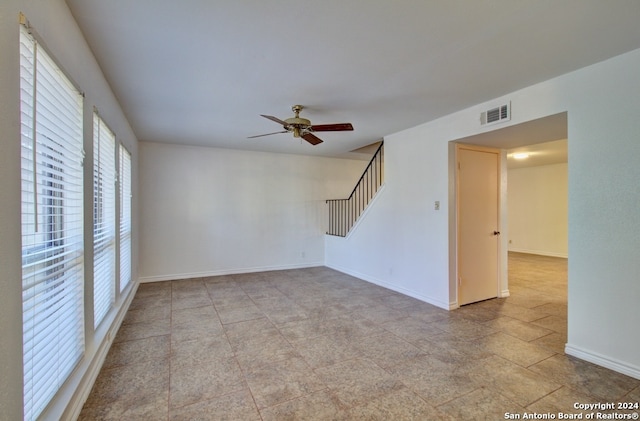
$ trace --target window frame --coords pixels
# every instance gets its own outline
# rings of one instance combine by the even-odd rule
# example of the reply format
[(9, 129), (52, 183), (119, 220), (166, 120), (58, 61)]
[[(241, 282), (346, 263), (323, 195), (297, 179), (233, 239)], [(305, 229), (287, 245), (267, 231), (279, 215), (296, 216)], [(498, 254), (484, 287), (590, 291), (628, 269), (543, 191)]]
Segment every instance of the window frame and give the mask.
[(116, 139), (115, 135), (105, 123), (96, 110), (94, 110), (93, 117), (93, 216), (93, 292), (94, 314), (94, 328), (98, 327), (112, 307), (116, 297)]
[(119, 255), (120, 263), (119, 290), (122, 293), (126, 287), (132, 283), (132, 215), (131, 211), (132, 195), (131, 177), (132, 161), (131, 154), (121, 142), (119, 148), (118, 178), (119, 192)]
[(22, 307), (23, 341), (23, 407), (25, 420), (36, 419), (45, 409), (81, 360), (85, 350), (84, 325), (84, 237), (83, 104), (82, 94), (63, 72), (25, 24), (20, 26), (21, 161), (22, 275), (23, 297)]

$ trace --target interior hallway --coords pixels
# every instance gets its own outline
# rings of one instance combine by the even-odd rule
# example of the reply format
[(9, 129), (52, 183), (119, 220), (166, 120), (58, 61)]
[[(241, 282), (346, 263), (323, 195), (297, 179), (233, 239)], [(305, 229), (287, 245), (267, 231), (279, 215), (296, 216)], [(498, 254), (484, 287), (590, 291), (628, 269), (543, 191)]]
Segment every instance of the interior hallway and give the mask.
[(640, 402), (640, 381), (564, 355), (563, 348), (566, 338), (567, 278), (566, 259), (511, 253), (509, 263), (511, 297), (477, 303), (450, 312), (323, 267), (146, 284), (141, 284), (79, 419), (84, 420), (375, 420), (504, 419), (505, 412), (573, 412), (574, 402), (589, 403), (627, 401)]

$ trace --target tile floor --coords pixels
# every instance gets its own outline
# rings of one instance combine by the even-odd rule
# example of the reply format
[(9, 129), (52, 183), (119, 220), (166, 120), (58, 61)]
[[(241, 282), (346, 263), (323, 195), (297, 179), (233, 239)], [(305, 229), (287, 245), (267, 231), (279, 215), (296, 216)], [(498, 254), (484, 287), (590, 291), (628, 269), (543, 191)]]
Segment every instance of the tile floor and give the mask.
[(477, 303), (450, 312), (323, 267), (146, 284), (140, 286), (79, 419), (84, 420), (444, 420), (506, 419), (505, 413), (517, 414), (574, 413), (573, 403), (640, 401), (640, 381), (565, 355), (567, 298), (566, 259), (510, 254), (510, 297)]

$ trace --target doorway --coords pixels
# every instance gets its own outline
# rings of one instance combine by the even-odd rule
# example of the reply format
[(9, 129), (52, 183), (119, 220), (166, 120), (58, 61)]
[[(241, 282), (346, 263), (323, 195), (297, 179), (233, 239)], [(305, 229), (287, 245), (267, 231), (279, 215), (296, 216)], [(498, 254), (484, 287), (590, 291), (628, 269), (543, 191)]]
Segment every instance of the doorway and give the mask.
[[(567, 139), (567, 113), (563, 112), (531, 121), (476, 135), (454, 140), (450, 144), (450, 178), (455, 181), (450, 184), (450, 245), (450, 281), (449, 286), (451, 309), (456, 308), (466, 303), (464, 295), (460, 301), (459, 280), (459, 260), (462, 256), (459, 241), (459, 229), (456, 210), (458, 206), (457, 199), (457, 163), (455, 159), (457, 145), (462, 144), (506, 150), (565, 139)], [(507, 226), (508, 221), (507, 200), (507, 158), (505, 152), (500, 159), (499, 215), (498, 230), (501, 234), (498, 238), (498, 251), (497, 297), (509, 297), (508, 268), (508, 252), (509, 248)]]

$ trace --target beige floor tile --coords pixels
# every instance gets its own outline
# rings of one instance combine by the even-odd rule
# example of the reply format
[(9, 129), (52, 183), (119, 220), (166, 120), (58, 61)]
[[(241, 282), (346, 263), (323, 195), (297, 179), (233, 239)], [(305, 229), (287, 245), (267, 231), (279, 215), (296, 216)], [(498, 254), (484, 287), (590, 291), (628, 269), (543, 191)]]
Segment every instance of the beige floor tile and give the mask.
[(329, 336), (319, 336), (309, 339), (303, 339), (291, 343), (300, 356), (313, 368), (325, 367), (347, 360), (355, 358), (361, 355), (355, 348), (347, 344), (340, 345)]
[(212, 306), (212, 302), (205, 290), (205, 292), (191, 295), (186, 295), (180, 298), (172, 298), (171, 305), (173, 310), (194, 308), (208, 306)]
[(400, 390), (405, 387), (398, 379), (369, 360), (359, 358), (341, 362), (331, 366), (316, 369), (315, 371), (319, 378), (328, 386), (330, 390), (344, 408), (365, 404), (373, 399), (386, 395), (394, 391)]
[(450, 317), (448, 318), (432, 322), (431, 325), (443, 331), (455, 334), (458, 337), (463, 339), (474, 340), (491, 334), (496, 332), (496, 330), (481, 323), (474, 322), (460, 317)]
[(128, 341), (120, 342), (113, 344), (106, 357), (103, 368), (111, 368), (131, 364), (141, 363), (154, 360), (163, 360), (169, 358), (170, 352), (170, 335), (157, 336)]
[(640, 385), (631, 391), (621, 399), (621, 401), (626, 402), (637, 402), (640, 406)]
[(492, 374), (485, 377), (484, 383), (488, 389), (499, 393), (505, 397), (523, 407), (537, 401), (547, 395), (562, 387), (562, 385), (552, 381), (541, 375), (521, 367), (509, 367), (498, 370)]
[(382, 421), (395, 420), (414, 420), (427, 421), (431, 420), (438, 421), (455, 420), (448, 415), (428, 404), (417, 395), (408, 389), (402, 389), (374, 399), (362, 405), (354, 407), (348, 410), (348, 415), (347, 419), (354, 420)]
[(177, 408), (174, 408), (169, 411), (169, 421), (188, 421), (192, 420), (196, 421), (262, 421), (258, 410), (248, 389), (226, 395)]
[(271, 321), (266, 318), (259, 318), (261, 319), (256, 319), (234, 323), (224, 325), (224, 330), (232, 346), (237, 346), (245, 341), (259, 338), (263, 338), (275, 335), (279, 335), (279, 331)]
[(234, 354), (229, 343), (224, 334), (215, 334), (217, 335), (206, 336), (195, 339), (172, 342), (170, 355), (172, 367), (189, 366), (197, 365), (208, 361), (233, 358)]
[(200, 338), (205, 337), (219, 335), (224, 332), (222, 325), (217, 318), (209, 317), (205, 317), (201, 318), (195, 318), (190, 321), (184, 321), (181, 323), (172, 323), (171, 330), (171, 339), (172, 343)]
[(356, 314), (352, 314), (332, 320), (330, 327), (332, 335), (336, 338), (341, 338), (345, 341), (352, 341), (357, 340), (357, 338), (379, 334), (386, 332), (384, 328), (379, 324)]
[(397, 320), (386, 322), (382, 324), (385, 330), (389, 331), (395, 335), (414, 345), (419, 346), (444, 331), (431, 324), (412, 317), (405, 317), (405, 318)]
[(430, 357), (446, 363), (465, 364), (479, 359), (483, 359), (496, 355), (487, 349), (481, 341), (477, 340), (471, 340), (459, 337), (454, 333), (445, 332), (432, 336), (428, 341), (424, 341), (419, 344), (420, 349)]
[(485, 388), (478, 388), (469, 393), (457, 398), (438, 407), (442, 411), (453, 417), (455, 420), (497, 420), (504, 419), (504, 413), (522, 413), (525, 409), (500, 394)]
[(129, 308), (129, 311), (132, 311), (144, 309), (149, 309), (155, 307), (167, 308), (171, 309), (171, 297), (170, 293), (166, 296), (159, 296), (139, 297), (134, 297)]
[(424, 355), (424, 352), (419, 348), (405, 341), (392, 333), (386, 331), (376, 335), (363, 337), (353, 343), (353, 348), (359, 351), (365, 357), (373, 361), (382, 368), (387, 368), (413, 358)]
[(337, 400), (326, 390), (322, 390), (261, 410), (262, 421), (287, 421), (310, 420), (347, 420), (346, 412), (341, 409)]
[(122, 324), (125, 325), (134, 323), (149, 322), (157, 320), (169, 319), (171, 316), (171, 308), (168, 304), (167, 306), (160, 306), (140, 307), (137, 309), (129, 310), (126, 315), (124, 319)]
[(456, 311), (456, 315), (460, 316), (464, 319), (480, 323), (490, 321), (501, 316), (496, 312), (486, 308), (475, 306), (467, 306), (462, 307)]
[(162, 319), (160, 320), (155, 320), (147, 322), (135, 323), (126, 325), (122, 325), (114, 339), (114, 343), (116, 343), (138, 339), (167, 335), (171, 333), (170, 319)]
[(554, 332), (530, 342), (539, 346), (550, 350), (559, 354), (564, 354), (564, 350), (567, 342), (567, 338), (566, 334), (562, 334)]
[(548, 302), (542, 305), (534, 308), (536, 310), (541, 311), (550, 315), (556, 316), (562, 319), (567, 320), (567, 310), (568, 310), (567, 306), (566, 301), (563, 302)]
[(550, 334), (554, 332), (548, 329), (518, 320), (510, 317), (503, 316), (489, 321), (484, 324), (494, 329), (501, 331), (509, 335), (525, 341), (532, 341)]
[(345, 306), (338, 304), (334, 304), (329, 300), (314, 297), (312, 298), (307, 298), (301, 299), (299, 303), (303, 308), (309, 319), (324, 320), (333, 319), (346, 316), (351, 313)]
[(407, 312), (403, 310), (390, 307), (386, 305), (379, 305), (372, 307), (368, 308), (359, 310), (356, 313), (361, 316), (376, 323), (383, 323), (405, 318), (409, 315)]
[(466, 370), (462, 370), (458, 364), (444, 362), (437, 359), (424, 356), (393, 366), (389, 370), (397, 380), (405, 385), (417, 394), (432, 406), (437, 406), (477, 389), (481, 385)]
[(532, 324), (554, 331), (566, 336), (567, 334), (567, 319), (556, 316), (548, 316), (541, 319), (535, 320)]
[(207, 289), (203, 282), (199, 281), (185, 280), (181, 282), (172, 282), (172, 300), (178, 300), (191, 299), (199, 297), (208, 295)]
[(263, 310), (266, 317), (270, 320), (277, 326), (279, 326), (287, 323), (293, 321), (303, 320), (308, 318), (308, 316), (304, 310), (300, 307), (296, 306), (292, 306), (291, 308), (275, 308), (271, 310)]
[(621, 398), (640, 384), (640, 381), (624, 375), (590, 363), (568, 356), (560, 355), (556, 355), (530, 367), (530, 370), (545, 376), (553, 381), (567, 386), (581, 393), (592, 395), (598, 398), (612, 401)]
[(531, 309), (524, 306), (513, 304), (508, 302), (507, 303), (505, 299), (501, 304), (495, 311), (501, 315), (506, 316), (526, 322), (530, 322), (541, 319), (548, 316), (548, 314), (541, 311), (535, 309)]
[(421, 304), (416, 304), (409, 307), (405, 308), (409, 313), (410, 317), (423, 322), (428, 323), (444, 320), (454, 317), (451, 312), (425, 303), (419, 303)]
[(306, 318), (308, 319), (297, 320), (286, 323), (279, 326), (280, 331), (284, 337), (291, 341), (297, 341), (316, 337), (334, 333), (341, 320), (337, 318), (328, 319), (324, 318)]
[(107, 404), (102, 404), (98, 406), (84, 406), (78, 418), (78, 421), (111, 421), (134, 420), (159, 420), (166, 419), (168, 411), (168, 391), (165, 393), (160, 393), (151, 397), (131, 402), (120, 400)]
[(210, 291), (209, 294), (211, 298), (212, 303), (217, 309), (224, 308), (244, 307), (255, 306), (255, 302), (243, 291), (240, 291), (236, 293), (218, 294), (215, 292)]
[(539, 400), (527, 406), (527, 412), (548, 413), (557, 414), (561, 412), (564, 413), (589, 413), (593, 411), (585, 411), (577, 410), (574, 406), (575, 403), (595, 403), (600, 401), (600, 399), (564, 386), (545, 396)]
[(88, 407), (101, 407), (114, 404), (118, 404), (122, 410), (134, 406), (146, 407), (159, 401), (164, 402), (169, 392), (170, 367), (168, 359), (162, 359), (105, 369), (101, 370), (93, 388), (85, 404)]
[(157, 295), (166, 293), (170, 294), (172, 287), (171, 282), (161, 281), (160, 282), (140, 283), (136, 293), (136, 297), (141, 296)]
[(553, 351), (540, 347), (535, 344), (521, 340), (512, 336), (499, 332), (485, 337), (480, 340), (486, 348), (495, 354), (522, 366), (527, 367), (555, 355)]
[(183, 309), (175, 309), (171, 312), (172, 326), (190, 323), (196, 320), (209, 320), (213, 322), (217, 320), (217, 314), (212, 305), (205, 305), (207, 306), (185, 308)]
[(243, 342), (238, 346), (234, 348), (236, 358), (244, 371), (248, 373), (265, 365), (268, 365), (300, 357), (299, 353), (295, 347), (281, 336), (273, 336), (265, 338), (257, 338), (253, 340), (248, 340)]
[(264, 313), (259, 308), (253, 304), (242, 307), (230, 306), (232, 307), (216, 307), (219, 318), (222, 324), (227, 324), (253, 320), (266, 317)]
[(387, 290), (387, 293), (376, 298), (376, 300), (389, 307), (396, 308), (401, 308), (410, 307), (420, 301), (416, 299), (399, 293), (389, 293)]
[(378, 305), (381, 303), (377, 299), (368, 297), (363, 295), (346, 292), (344, 293), (336, 294), (335, 303), (344, 306), (348, 311), (353, 312), (370, 308)]
[(245, 372), (247, 382), (258, 407), (260, 409), (269, 407), (301, 397), (320, 390), (326, 389), (325, 383), (318, 378), (302, 358), (291, 358), (256, 367), (249, 371)]
[(170, 408), (177, 408), (204, 400), (208, 400), (228, 394), (241, 391), (246, 388), (244, 377), (237, 362), (234, 358), (225, 358), (190, 364), (176, 364), (171, 366), (170, 393)]

